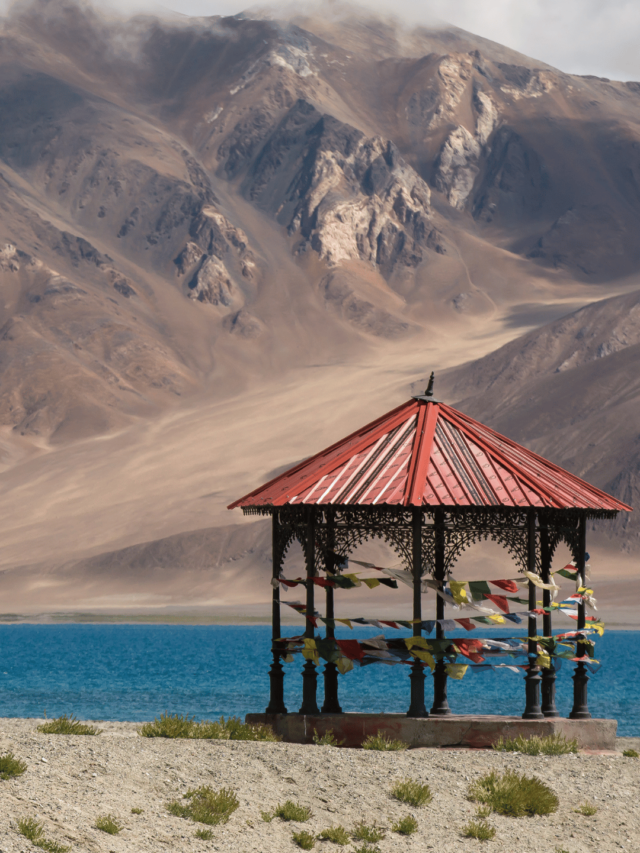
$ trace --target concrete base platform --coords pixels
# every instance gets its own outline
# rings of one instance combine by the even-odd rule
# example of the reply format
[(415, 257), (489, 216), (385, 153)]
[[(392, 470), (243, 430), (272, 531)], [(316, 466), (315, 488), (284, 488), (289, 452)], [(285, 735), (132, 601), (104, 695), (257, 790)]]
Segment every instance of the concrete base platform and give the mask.
[(576, 738), (580, 748), (590, 750), (615, 750), (617, 721), (605, 719), (575, 720), (564, 718), (549, 718), (538, 721), (506, 716), (490, 715), (481, 716), (453, 715), (446, 717), (410, 718), (401, 714), (367, 714), (347, 713), (339, 715), (324, 714), (314, 715), (288, 714), (284, 715), (246, 714), (246, 722), (268, 724), (287, 743), (312, 743), (314, 732), (321, 736), (330, 730), (344, 747), (360, 747), (367, 737), (382, 732), (389, 737), (401, 740), (413, 747), (449, 747), (488, 748), (501, 737), (512, 738), (521, 735), (525, 737), (561, 734), (568, 739)]

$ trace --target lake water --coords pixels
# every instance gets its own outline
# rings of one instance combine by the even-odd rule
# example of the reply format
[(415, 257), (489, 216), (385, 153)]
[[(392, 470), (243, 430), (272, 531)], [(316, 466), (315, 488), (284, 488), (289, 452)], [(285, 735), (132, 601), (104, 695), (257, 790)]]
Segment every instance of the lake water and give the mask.
[[(164, 711), (192, 715), (200, 719), (264, 711), (268, 700), (268, 669), (270, 662), (270, 628), (266, 626), (107, 625), (101, 624), (25, 625), (0, 625), (0, 717), (52, 717), (67, 713), (85, 719), (142, 721), (152, 719)], [(589, 681), (589, 706), (593, 716), (618, 719), (620, 736), (640, 736), (640, 716), (637, 711), (640, 694), (640, 662), (630, 653), (640, 635), (635, 632), (609, 631), (596, 644), (596, 656), (603, 666)], [(340, 699), (344, 711), (405, 712), (409, 702), (408, 666), (371, 665), (340, 676)], [(524, 706), (524, 677), (506, 671), (468, 672), (462, 681), (449, 680), (449, 702), (454, 713), (486, 713), (521, 714)], [(292, 664), (285, 664), (285, 700), (289, 711), (297, 711), (301, 701), (301, 655)], [(574, 664), (565, 661), (557, 680), (557, 704), (562, 716), (571, 710)], [(363, 628), (338, 634), (345, 638), (364, 638), (380, 633), (374, 629)], [(490, 637), (517, 636), (518, 632), (490, 631)], [(431, 678), (427, 679), (427, 707), (432, 699)], [(287, 636), (300, 633), (299, 626), (287, 626)], [(399, 636), (405, 633), (388, 630), (386, 636)], [(319, 677), (319, 705), (322, 701), (322, 681)], [(467, 636), (483, 636), (478, 630)]]

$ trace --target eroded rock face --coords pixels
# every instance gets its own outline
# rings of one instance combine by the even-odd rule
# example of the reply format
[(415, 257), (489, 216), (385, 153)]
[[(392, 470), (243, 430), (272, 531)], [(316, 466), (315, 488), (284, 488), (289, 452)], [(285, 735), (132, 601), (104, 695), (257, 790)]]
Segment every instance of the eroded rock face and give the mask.
[(253, 255), (248, 246), (248, 239), (244, 231), (234, 225), (214, 207), (205, 204), (191, 223), (190, 235), (193, 239), (188, 241), (174, 260), (179, 275), (186, 276), (188, 297), (224, 308), (238, 307), (244, 301), (242, 292), (233, 279), (254, 280), (257, 270)]
[(480, 89), (474, 91), (473, 104), (476, 120), (475, 132), (471, 133), (466, 127), (460, 125), (453, 130), (445, 140), (434, 165), (434, 186), (443, 193), (453, 208), (460, 210), (464, 210), (472, 193), (476, 179), (480, 171), (481, 159), (487, 148), (489, 139), (498, 122), (499, 116), (497, 108), (490, 97)]
[[(423, 260), (427, 249), (444, 252), (444, 246), (430, 218), (430, 192), (428, 186), (402, 158), (394, 144), (378, 137), (368, 138), (360, 131), (330, 116), (322, 115), (308, 102), (300, 99), (272, 131), (267, 140), (249, 166), (243, 185), (244, 192), (253, 202), (271, 211), (290, 233), (301, 236), (298, 251), (311, 248), (332, 266), (350, 260), (366, 260), (389, 272), (396, 264), (415, 266)], [(234, 171), (238, 168), (236, 149), (232, 162)]]

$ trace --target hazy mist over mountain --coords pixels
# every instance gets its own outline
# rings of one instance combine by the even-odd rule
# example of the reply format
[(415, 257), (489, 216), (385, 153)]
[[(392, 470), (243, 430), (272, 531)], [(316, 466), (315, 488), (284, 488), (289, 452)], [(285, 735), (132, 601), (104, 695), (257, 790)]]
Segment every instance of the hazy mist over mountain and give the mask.
[[(15, 6), (3, 21), (0, 39), (0, 509), (4, 520), (0, 586), (6, 610), (186, 608), (260, 612), (270, 588), (263, 582), (269, 557), (269, 528), (224, 510), (227, 504), (284, 466), (295, 463), (402, 401), (435, 368), (444, 398), (630, 503), (637, 503), (640, 315), (640, 83), (570, 74), (455, 26), (415, 26), (360, 9), (272, 16), (261, 10), (231, 17), (109, 16), (86, 5), (51, 2)], [(637, 550), (640, 527), (633, 516), (597, 529), (593, 540), (614, 576), (623, 577)]]

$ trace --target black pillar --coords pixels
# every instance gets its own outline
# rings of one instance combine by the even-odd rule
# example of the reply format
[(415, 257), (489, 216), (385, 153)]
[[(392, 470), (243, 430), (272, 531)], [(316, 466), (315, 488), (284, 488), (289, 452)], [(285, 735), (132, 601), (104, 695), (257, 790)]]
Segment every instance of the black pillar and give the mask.
[[(525, 708), (522, 718), (527, 719), (543, 719), (540, 704), (540, 668), (534, 664), (532, 655), (537, 655), (537, 644), (534, 638), (537, 636), (537, 620), (534, 614), (528, 618), (528, 638), (529, 667), (525, 678), (526, 700)], [(535, 573), (536, 567), (536, 519), (535, 510), (529, 509), (527, 520), (527, 567), (529, 572)], [(536, 593), (537, 587), (529, 580), (529, 611), (537, 608)]]
[[(335, 663), (327, 662), (324, 668), (324, 703), (322, 707), (322, 713), (341, 714), (342, 710), (338, 698), (338, 671)], [(330, 554), (334, 553), (335, 543), (335, 514), (333, 508), (328, 508), (327, 513), (327, 534), (325, 558), (325, 566), (327, 574), (335, 572), (334, 559)], [(334, 620), (334, 589), (326, 586), (326, 620)], [(326, 636), (330, 639), (335, 639), (335, 627), (333, 622), (328, 622), (326, 628)]]
[[(559, 713), (556, 707), (555, 697), (556, 687), (556, 673), (552, 659), (550, 668), (543, 668), (541, 687), (542, 697), (541, 710), (544, 717), (558, 717)], [(541, 551), (542, 579), (544, 583), (549, 583), (551, 578), (551, 561), (552, 557), (549, 539), (548, 527), (540, 525), (540, 543)], [(552, 637), (552, 618), (550, 610), (546, 610), (552, 602), (551, 591), (544, 589), (543, 594), (543, 604), (545, 608), (545, 613), (543, 617), (543, 636)]]
[[(447, 677), (444, 660), (436, 661), (433, 677), (434, 685), (434, 697), (431, 716), (444, 716), (452, 714), (447, 699)], [(441, 508), (435, 512), (435, 570), (434, 577), (441, 585), (445, 578), (445, 545), (444, 512)], [(437, 595), (436, 604), (436, 620), (444, 619), (444, 614), (445, 601)], [(437, 622), (436, 629), (436, 639), (445, 639), (445, 633), (441, 625)]]
[[(588, 709), (588, 676), (584, 663), (578, 663), (573, 677), (574, 687), (574, 702), (572, 710), (569, 716), (572, 719), (590, 719), (591, 715)], [(579, 520), (577, 566), (577, 573), (579, 577), (581, 586), (586, 586), (586, 572), (585, 568), (586, 554), (586, 515), (582, 514)], [(578, 631), (585, 628), (586, 620), (585, 603), (581, 602), (578, 608)], [(576, 642), (576, 656), (580, 658), (584, 653), (583, 644)]]
[[(315, 609), (314, 594), (315, 586), (312, 580), (315, 575), (315, 506), (306, 507), (307, 517), (305, 559), (307, 574), (306, 597), (306, 609), (308, 617), (312, 617)], [(317, 671), (313, 660), (307, 660), (303, 667), (303, 693), (302, 704), (299, 711), (300, 714), (311, 715), (319, 713), (317, 702)], [(314, 625), (307, 617), (305, 632), (305, 638), (314, 638)]]
[[(412, 512), (412, 563), (413, 585), (413, 636), (421, 636), (422, 630), (421, 623), (422, 619), (421, 602), (422, 560), (422, 507), (413, 507)], [(419, 660), (415, 659), (411, 668), (410, 679), (410, 706), (407, 713), (408, 717), (427, 717), (428, 713), (425, 704), (425, 675), (423, 667)]]
[[(272, 597), (272, 645), (273, 661), (269, 671), (270, 685), (270, 699), (265, 713), (272, 714), (286, 714), (287, 710), (284, 704), (284, 673), (280, 658), (281, 650), (277, 641), (281, 635), (280, 610), (280, 584), (275, 582)], [(278, 511), (274, 510), (272, 517), (272, 576), (275, 580), (280, 577), (282, 549), (280, 543), (280, 529)]]

